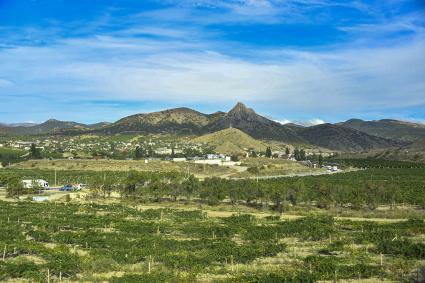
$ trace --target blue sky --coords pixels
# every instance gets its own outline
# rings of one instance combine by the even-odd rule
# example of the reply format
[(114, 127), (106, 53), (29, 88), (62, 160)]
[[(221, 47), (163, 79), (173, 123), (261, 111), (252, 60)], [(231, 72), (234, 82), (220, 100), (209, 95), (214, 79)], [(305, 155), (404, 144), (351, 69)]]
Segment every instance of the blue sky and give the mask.
[(336, 122), (354, 117), (366, 119), (394, 118), (410, 120), (425, 121), (425, 2), (402, 0), (373, 1), (287, 0), (164, 0), (160, 1), (106, 0), (0, 0), (0, 122), (42, 121), (53, 118), (83, 122), (114, 121), (126, 115), (182, 106), (190, 107), (208, 113), (218, 110), (227, 111), (239, 100), (266, 116), (281, 121)]

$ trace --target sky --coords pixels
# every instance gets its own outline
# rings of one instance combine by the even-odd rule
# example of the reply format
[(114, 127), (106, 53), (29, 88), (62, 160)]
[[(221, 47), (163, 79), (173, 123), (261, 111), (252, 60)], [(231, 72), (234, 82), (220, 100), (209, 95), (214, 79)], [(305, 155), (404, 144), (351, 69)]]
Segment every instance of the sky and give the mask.
[(354, 117), (367, 120), (390, 118), (425, 122), (425, 1), (394, 0), (378, 1), (340, 0), (160, 0), (0, 0), (0, 122), (8, 123), (28, 121), (41, 122), (50, 118), (90, 123), (101, 121), (115, 121), (127, 115), (184, 106), (206, 113), (230, 110), (239, 100), (265, 116), (278, 121), (299, 121), (312, 124), (343, 121)]

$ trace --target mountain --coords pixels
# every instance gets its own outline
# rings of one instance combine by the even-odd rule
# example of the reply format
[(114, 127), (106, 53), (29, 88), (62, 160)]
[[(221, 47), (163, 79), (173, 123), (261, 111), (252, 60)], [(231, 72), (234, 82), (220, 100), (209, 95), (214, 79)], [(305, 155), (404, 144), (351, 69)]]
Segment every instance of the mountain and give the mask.
[(358, 119), (351, 119), (344, 122), (337, 124), (339, 125), (348, 128), (354, 129), (375, 136), (402, 141), (414, 141), (416, 140), (425, 139), (425, 125), (423, 124), (409, 122), (389, 119), (376, 120), (370, 121), (366, 121)]
[(378, 159), (395, 160), (416, 162), (425, 163), (425, 139), (423, 140), (418, 140), (404, 146), (395, 148), (391, 148), (374, 150), (367, 151), (359, 153), (345, 153), (339, 156), (342, 158), (365, 158)]
[(329, 124), (321, 124), (315, 126), (303, 128), (298, 132), (305, 140), (314, 145), (334, 150), (347, 151), (360, 151), (374, 149), (394, 147), (401, 145), (398, 142), (391, 140), (366, 134), (357, 130), (337, 125)]
[(243, 131), (253, 137), (259, 139), (268, 139), (289, 142), (295, 142), (299, 143), (303, 141), (292, 127), (280, 124), (280, 123), (270, 120), (262, 116), (257, 114), (254, 110), (247, 108), (244, 104), (239, 102), (234, 108), (220, 118), (208, 125), (207, 128), (208, 132), (213, 132), (233, 127)]
[(229, 154), (236, 154), (245, 152), (244, 148), (248, 149), (252, 148), (258, 151), (265, 151), (267, 147), (267, 144), (261, 141), (255, 139), (238, 129), (234, 128), (228, 128), (223, 130), (198, 137), (192, 140), (193, 143), (207, 143), (215, 147), (218, 152)]
[(89, 124), (88, 124), (84, 126), (90, 129), (94, 129), (101, 128), (107, 126), (111, 124), (110, 122), (97, 122), (99, 123)]
[[(218, 132), (219, 134), (204, 137), (208, 140), (217, 139), (219, 143), (224, 143), (226, 147), (236, 150), (241, 147), (251, 147), (252, 141), (245, 144), (230, 143), (231, 134), (234, 134), (234, 139), (248, 139), (248, 137), (259, 140), (274, 140), (290, 144), (303, 145), (312, 145), (339, 151), (367, 151), (406, 146), (406, 142), (415, 141), (425, 137), (425, 125), (393, 120), (366, 121), (355, 119), (336, 124), (324, 124), (313, 126), (302, 126), (295, 124), (281, 124), (258, 114), (252, 109), (239, 102), (228, 112), (216, 112), (212, 114), (205, 114), (185, 107), (128, 116), (113, 123), (100, 123), (89, 125), (74, 122), (62, 121), (51, 119), (39, 125), (10, 127), (6, 125), (0, 125), (0, 134), (30, 135), (35, 134), (55, 134), (59, 135), (100, 134), (104, 135), (126, 133), (157, 134), (176, 134), (203, 135)], [(242, 136), (241, 131), (248, 136)], [(238, 131), (230, 131), (237, 128)], [(229, 131), (219, 132), (228, 129)]]
[(222, 112), (218, 112), (211, 114), (204, 114), (188, 108), (176, 108), (167, 110), (144, 114), (138, 114), (126, 117), (114, 123), (97, 130), (99, 132), (109, 134), (137, 132), (146, 133), (171, 133), (194, 134), (199, 134), (203, 133), (203, 128), (210, 123), (220, 119), (225, 114)]
[(28, 135), (51, 134), (59, 134), (66, 130), (66, 131), (79, 133), (83, 131), (91, 129), (95, 129), (106, 125), (105, 122), (89, 125), (79, 123), (70, 121), (62, 121), (54, 119), (49, 119), (43, 123), (30, 126), (29, 125), (7, 126), (0, 126), (0, 134), (19, 135)]
[(23, 122), (21, 123), (16, 123), (6, 124), (0, 123), (0, 126), (11, 127), (21, 127), (19, 126), (26, 127), (30, 127), (38, 125), (37, 123), (29, 122)]

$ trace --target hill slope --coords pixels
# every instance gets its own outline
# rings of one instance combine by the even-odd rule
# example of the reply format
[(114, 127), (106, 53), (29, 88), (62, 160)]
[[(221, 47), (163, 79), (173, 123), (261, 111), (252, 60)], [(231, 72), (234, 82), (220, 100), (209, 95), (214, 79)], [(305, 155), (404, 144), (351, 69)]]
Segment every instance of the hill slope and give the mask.
[(234, 128), (229, 128), (217, 132), (201, 136), (196, 138), (191, 141), (197, 143), (207, 143), (215, 147), (217, 151), (221, 153), (232, 154), (243, 153), (245, 148), (252, 148), (258, 151), (266, 151), (267, 144), (261, 141), (256, 140), (247, 134), (238, 129)]
[(220, 119), (218, 119), (207, 126), (208, 132), (222, 130), (231, 127), (239, 129), (255, 138), (262, 139), (269, 139), (287, 142), (303, 142), (302, 138), (300, 138), (294, 129), (280, 124), (255, 113), (255, 111), (247, 107), (243, 104), (239, 102), (237, 105)]
[(305, 140), (314, 145), (336, 150), (347, 151), (358, 151), (392, 147), (400, 145), (397, 142), (379, 137), (369, 135), (365, 133), (352, 129), (340, 126), (329, 124), (323, 124), (315, 126), (309, 127), (300, 130), (299, 133)]
[(416, 123), (388, 119), (369, 121), (365, 121), (358, 119), (351, 119), (344, 122), (338, 124), (338, 125), (349, 128), (364, 132), (370, 135), (381, 137), (389, 139), (394, 139), (402, 141), (413, 141), (423, 139), (425, 139), (425, 125)]
[(31, 125), (7, 126), (0, 126), (0, 133), (14, 135), (28, 135), (51, 134), (59, 134), (69, 132), (73, 132), (78, 133), (92, 129), (96, 129), (104, 126), (108, 123), (102, 122), (90, 125), (69, 121), (62, 121), (54, 119), (50, 119), (40, 124)]
[(202, 133), (202, 128), (210, 123), (210, 122), (220, 118), (223, 114), (219, 112), (210, 115), (201, 113), (197, 111), (187, 108), (177, 108), (173, 109), (144, 114), (138, 114), (126, 117), (114, 123), (104, 127), (98, 131), (109, 134), (113, 134), (127, 132), (161, 133), (184, 133), (197, 134)]

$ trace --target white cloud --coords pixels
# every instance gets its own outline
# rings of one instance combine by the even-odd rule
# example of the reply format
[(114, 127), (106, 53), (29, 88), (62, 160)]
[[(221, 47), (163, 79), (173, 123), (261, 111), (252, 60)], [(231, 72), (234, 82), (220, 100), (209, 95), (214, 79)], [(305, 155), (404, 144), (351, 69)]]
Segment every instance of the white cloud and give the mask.
[(293, 122), (287, 119), (282, 119), (284, 120), (274, 120), (274, 121), (279, 123), (283, 125), (290, 123), (291, 123)]
[(0, 87), (8, 87), (13, 85), (14, 84), (10, 81), (5, 79), (0, 78)]
[(212, 51), (195, 51), (209, 46), (207, 42), (191, 43), (176, 41), (164, 41), (130, 39), (101, 36), (95, 38), (66, 40), (51, 47), (22, 47), (0, 51), (0, 75), (7, 75), (17, 81), (13, 87), (17, 93), (31, 93), (57, 98), (58, 94), (72, 94), (73, 99), (112, 99), (190, 103), (223, 103), (230, 100), (251, 103), (263, 103), (283, 104), (289, 107), (317, 113), (344, 113), (358, 110), (416, 106), (425, 104), (425, 82), (423, 78), (425, 71), (425, 40), (420, 39), (404, 44), (378, 48), (336, 49), (325, 52), (312, 52), (292, 50), (273, 50), (257, 53), (257, 59), (239, 58)]
[[(251, 104), (263, 103), (278, 108), (279, 104), (286, 109), (311, 113), (320, 117), (357, 112), (373, 111), (383, 113), (387, 109), (425, 105), (425, 52), (425, 33), (416, 15), (376, 24), (362, 25), (340, 28), (346, 32), (356, 34), (366, 32), (376, 34), (406, 30), (416, 33), (413, 39), (377, 47), (376, 40), (359, 46), (356, 42), (313, 51), (271, 48), (251, 49), (231, 41), (219, 40), (209, 36), (215, 31), (203, 29), (202, 24), (234, 22), (260, 22), (264, 23), (283, 22), (296, 18), (306, 9), (343, 4), (325, 0), (309, 1), (300, 0), (282, 1), (251, 0), (223, 1), (212, 0), (208, 1), (186, 1), (186, 6), (140, 13), (127, 18), (133, 23), (118, 31), (85, 37), (59, 39), (49, 44), (0, 49), (0, 88), (7, 87), (14, 90), (7, 95), (41, 97), (47, 100), (63, 101), (72, 100), (99, 100), (152, 101), (185, 105), (190, 104), (223, 104), (229, 101), (241, 101)], [(208, 17), (200, 11), (187, 8), (187, 3), (222, 8)], [(364, 10), (369, 8), (348, 0), (345, 5)], [(148, 21), (155, 19), (149, 25), (137, 24), (141, 17)], [(317, 119), (302, 123), (317, 124), (325, 121)], [(179, 25), (183, 22), (196, 23), (196, 25)], [(101, 19), (94, 27), (104, 23), (105, 19)], [(8, 76), (14, 83), (1, 78)], [(38, 38), (41, 31), (34, 31)], [(289, 13), (292, 17), (281, 17)], [(283, 117), (289, 117), (285, 112)]]
[(318, 125), (326, 123), (324, 120), (320, 119), (312, 119), (307, 122), (311, 125)]
[(303, 120), (298, 120), (292, 121), (287, 119), (279, 120), (274, 120), (277, 122), (283, 125), (290, 123), (291, 123), (307, 127), (312, 126), (318, 125), (326, 123), (324, 120), (316, 118), (317, 119)]

